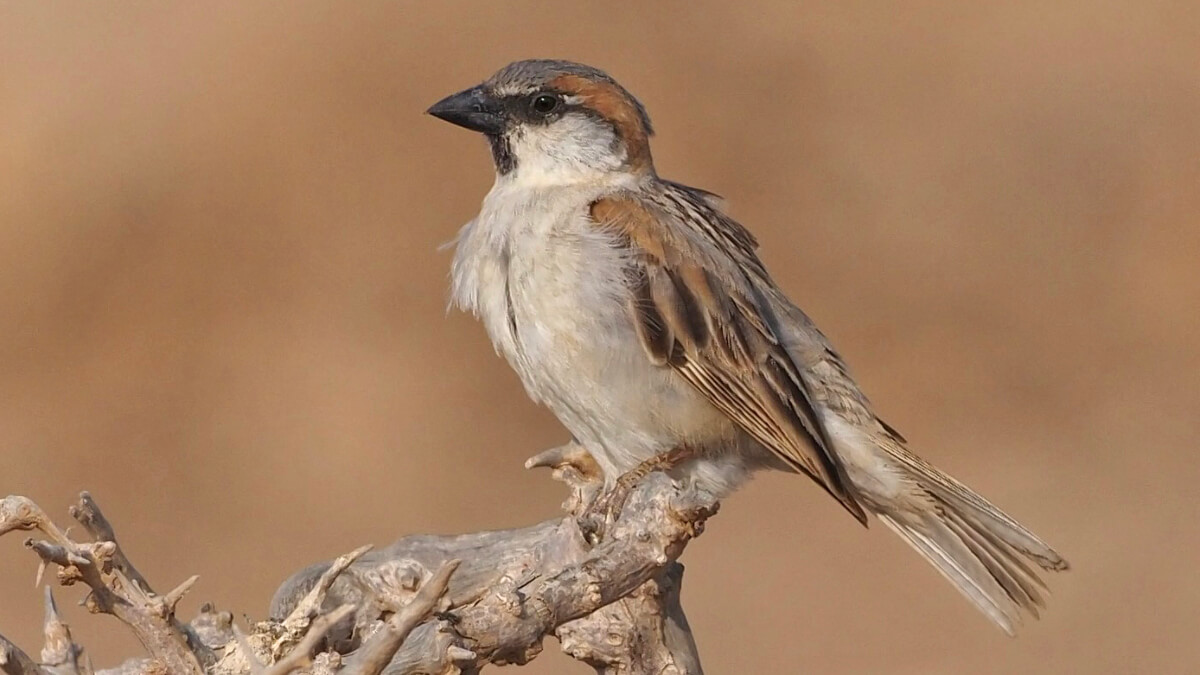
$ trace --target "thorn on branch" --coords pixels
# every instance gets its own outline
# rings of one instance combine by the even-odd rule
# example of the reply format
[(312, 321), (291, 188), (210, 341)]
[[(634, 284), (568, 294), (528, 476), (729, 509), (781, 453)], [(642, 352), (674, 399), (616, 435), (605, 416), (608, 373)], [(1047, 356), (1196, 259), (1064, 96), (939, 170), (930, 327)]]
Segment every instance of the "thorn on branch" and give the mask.
[[(16, 530), (40, 530), (47, 539), (27, 539), (25, 545), (37, 554), (40, 562), (39, 581), (43, 575), (45, 566), (53, 562), (58, 568), (57, 577), (60, 584), (67, 585), (82, 581), (90, 588), (82, 603), (91, 611), (113, 614), (129, 627), (157, 663), (173, 675), (203, 675), (202, 663), (215, 663), (213, 652), (172, 616), (174, 605), (193, 581), (186, 582), (174, 594), (160, 598), (154, 595), (144, 578), (134, 570), (111, 537), (88, 543), (75, 542), (53, 523), (37, 505), (25, 497), (9, 496), (0, 501), (0, 534)], [(111, 535), (112, 529), (91, 496), (84, 493), (72, 514), (94, 535)], [(49, 650), (51, 631), (67, 630), (58, 618), (52, 600), (48, 601), (47, 638)], [(78, 660), (72, 656), (70, 671), (61, 669), (63, 673), (78, 672)]]
[(62, 621), (50, 586), (46, 586), (44, 595), (45, 615), (43, 630), (45, 642), (40, 655), (42, 663), (53, 668), (59, 673), (79, 673), (79, 656), (83, 650), (73, 641), (68, 625)]
[(178, 604), (183, 597), (187, 594), (198, 580), (200, 575), (193, 575), (181, 583), (159, 599), (162, 616), (174, 615)]

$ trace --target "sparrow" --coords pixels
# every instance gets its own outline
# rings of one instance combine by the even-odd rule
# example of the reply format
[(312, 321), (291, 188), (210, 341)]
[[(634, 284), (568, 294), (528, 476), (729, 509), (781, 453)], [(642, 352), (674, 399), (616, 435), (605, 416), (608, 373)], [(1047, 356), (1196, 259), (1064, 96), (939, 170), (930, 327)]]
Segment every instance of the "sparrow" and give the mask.
[(732, 492), (757, 470), (776, 469), (806, 474), (865, 526), (870, 513), (911, 545), (997, 626), (1012, 636), (1025, 611), (1036, 617), (1046, 588), (1034, 568), (1065, 571), (1069, 564), (1044, 541), (977, 493), (909, 451), (906, 438), (878, 417), (829, 340), (776, 284), (757, 255), (756, 237), (723, 211), (715, 194), (658, 177), (651, 154), (652, 125), (643, 104), (605, 72), (582, 64), (558, 60), (524, 60), (502, 68), (483, 83), (447, 97), (427, 110), (437, 118), (485, 135), (497, 175), (477, 214), (457, 235), (451, 273), (452, 303), (480, 319), (495, 347), (517, 373), (531, 399), (548, 407), (602, 469), (610, 497), (651, 470), (663, 470), (719, 497)]

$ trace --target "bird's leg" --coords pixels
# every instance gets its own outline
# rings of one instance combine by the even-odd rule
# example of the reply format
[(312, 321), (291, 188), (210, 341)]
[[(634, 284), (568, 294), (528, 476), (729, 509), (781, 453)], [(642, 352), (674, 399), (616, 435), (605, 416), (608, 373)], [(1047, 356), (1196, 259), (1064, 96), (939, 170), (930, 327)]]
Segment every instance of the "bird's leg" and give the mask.
[(656, 471), (668, 471), (695, 455), (688, 446), (678, 446), (666, 452), (658, 454), (642, 462), (617, 478), (613, 488), (598, 495), (587, 507), (579, 517), (578, 521), (585, 538), (594, 545), (603, 539), (607, 526), (618, 519), (632, 490), (650, 473)]

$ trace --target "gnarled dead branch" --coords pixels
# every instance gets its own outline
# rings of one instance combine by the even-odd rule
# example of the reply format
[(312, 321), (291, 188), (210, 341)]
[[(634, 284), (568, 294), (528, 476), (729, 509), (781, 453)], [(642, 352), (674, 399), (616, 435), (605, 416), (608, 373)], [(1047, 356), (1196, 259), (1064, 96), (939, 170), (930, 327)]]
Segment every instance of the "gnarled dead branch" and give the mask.
[[(282, 585), (271, 604), (270, 619), (256, 623), (247, 634), (234, 625), (231, 614), (205, 605), (190, 623), (175, 618), (176, 603), (197, 581), (193, 576), (165, 594), (156, 594), (117, 544), (114, 530), (87, 492), (69, 512), (95, 540), (81, 543), (70, 538), (29, 499), (15, 495), (0, 500), (0, 535), (16, 530), (39, 531), (43, 537), (25, 542), (40, 558), (39, 575), (51, 565), (60, 584), (84, 583), (90, 589), (84, 603), (91, 611), (112, 614), (129, 626), (148, 652), (100, 675), (150, 674), (273, 675), (296, 672), (346, 675), (476, 673), (488, 664), (526, 663), (540, 653), (545, 636), (557, 636), (565, 652), (603, 673), (701, 673), (698, 655), (679, 600), (683, 568), (675, 561), (718, 506), (713, 496), (652, 473), (631, 494), (619, 520), (607, 526), (604, 541), (593, 547), (583, 539), (576, 518), (601, 485), (600, 474), (588, 454), (571, 444), (533, 457), (526, 466), (546, 466), (572, 489), (565, 516), (525, 528), (451, 536), (411, 536), (373, 552), (364, 547), (331, 562), (307, 567)], [(47, 590), (46, 646), (39, 663), (0, 636), (0, 671), (8, 675), (62, 675), (92, 672), (80, 647), (72, 640)]]

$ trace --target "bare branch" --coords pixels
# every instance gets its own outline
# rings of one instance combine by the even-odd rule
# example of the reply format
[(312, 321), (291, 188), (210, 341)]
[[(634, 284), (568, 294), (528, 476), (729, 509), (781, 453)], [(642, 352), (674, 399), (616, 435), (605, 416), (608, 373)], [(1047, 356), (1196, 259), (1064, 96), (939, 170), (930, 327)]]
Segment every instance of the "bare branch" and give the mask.
[[(567, 651), (598, 667), (611, 663), (611, 671), (700, 674), (701, 670), (677, 597), (682, 568), (672, 564), (690, 539), (702, 532), (704, 521), (718, 508), (714, 498), (693, 488), (674, 484), (665, 474), (651, 474), (631, 495), (623, 517), (609, 528), (609, 538), (593, 549), (584, 541), (573, 516), (521, 529), (447, 537), (413, 536), (363, 556), (331, 587), (327, 602), (353, 602), (362, 607), (387, 606), (412, 594), (412, 580), (422, 578), (452, 558), (463, 560), (448, 589), (454, 610), (415, 628), (396, 653), (384, 673), (475, 671), (487, 664), (525, 663), (540, 653), (542, 637), (559, 632), (573, 648)], [(272, 615), (283, 616), (328, 567), (315, 565), (285, 583), (275, 597)], [(570, 464), (569, 454), (557, 452), (547, 460), (574, 489), (589, 489), (586, 474)], [(617, 659), (609, 640), (641, 651)], [(371, 614), (363, 612), (356, 623), (358, 633), (370, 631)], [(529, 463), (541, 465), (546, 453)], [(658, 669), (637, 669), (651, 663)]]
[[(87, 492), (70, 512), (97, 541), (75, 542), (30, 500), (15, 495), (0, 500), (0, 533), (36, 529), (42, 536), (25, 541), (44, 569), (51, 565), (60, 584), (84, 583), (90, 589), (82, 604), (94, 612), (112, 613), (131, 628), (150, 654), (150, 659), (133, 659), (99, 675), (281, 675), (302, 669), (310, 675), (444, 673), (475, 674), (489, 664), (525, 663), (539, 655), (545, 636), (556, 636), (566, 652), (604, 674), (703, 675), (679, 597), (683, 567), (674, 562), (718, 507), (713, 496), (658, 473), (649, 475), (630, 495), (622, 516), (607, 527), (607, 538), (594, 548), (583, 539), (576, 517), (602, 488), (602, 475), (591, 456), (572, 444), (538, 454), (526, 466), (552, 468), (554, 477), (571, 487), (567, 516), (524, 528), (453, 536), (412, 536), (378, 551), (365, 547), (295, 575), (276, 592), (269, 620), (256, 623), (248, 636), (235, 628), (230, 614), (205, 605), (190, 625), (175, 618), (178, 601), (195, 586), (194, 575), (163, 595), (156, 594), (118, 546), (112, 526)], [(48, 595), (44, 667), (0, 637), (0, 671), (5, 675), (91, 675), (91, 670)]]
[(249, 670), (252, 675), (262, 675), (264, 669), (264, 665), (258, 656), (253, 646), (243, 631), (235, 625), (232, 628), (240, 653), (245, 661)]
[(31, 500), (25, 497), (11, 494), (0, 501), (0, 536), (15, 530), (41, 530), (54, 540), (61, 543), (70, 541), (65, 534), (61, 531), (47, 518), (42, 510)]
[(262, 670), (262, 675), (286, 675), (311, 663), (312, 653), (323, 639), (324, 640), (328, 631), (340, 621), (354, 613), (355, 606), (347, 604), (313, 620), (303, 640), (285, 656), (270, 667)]
[(211, 647), (225, 646), (235, 639), (233, 631), (233, 614), (228, 611), (219, 611), (210, 603), (204, 603), (200, 608), (198, 614), (188, 624), (191, 631), (202, 643)]
[[(120, 566), (115, 562), (119, 549), (111, 539), (89, 543), (75, 542), (56, 526), (36, 504), (24, 497), (10, 496), (0, 500), (0, 535), (15, 530), (39, 530), (48, 540), (26, 540), (26, 546), (36, 552), (42, 562), (58, 566), (57, 580), (65, 586), (82, 581), (91, 589), (83, 604), (91, 611), (112, 614), (128, 625), (155, 661), (173, 675), (203, 675), (202, 663), (210, 664), (216, 661), (210, 649), (193, 636), (174, 616), (173, 605), (154, 595), (148, 587), (127, 573), (133, 569), (126, 559)], [(88, 496), (83, 502), (87, 509), (85, 527), (94, 527), (98, 531), (111, 532), (111, 528)]]
[(41, 652), (41, 661), (44, 666), (56, 675), (79, 675), (80, 671), (79, 657), (83, 651), (73, 640), (68, 626), (61, 619), (50, 586), (45, 586), (45, 595), (44, 646)]
[[(281, 623), (279, 629), (280, 635), (271, 646), (271, 654), (274, 659), (279, 660), (290, 651), (294, 650), (307, 633), (311, 635), (310, 626), (314, 619), (320, 615), (324, 604), (327, 592), (339, 576), (352, 564), (373, 547), (365, 545), (334, 560), (317, 581), (285, 619)], [(332, 629), (332, 625), (321, 631), (322, 637)]]
[(51, 675), (39, 665), (22, 650), (4, 636), (0, 635), (0, 671), (6, 675)]
[(88, 491), (82, 491), (79, 496), (79, 503), (69, 507), (69, 514), (82, 525), (96, 542), (112, 542), (114, 549), (112, 556), (112, 564), (131, 580), (138, 584), (140, 588), (150, 594), (154, 591), (144, 576), (139, 573), (126, 556), (117, 539), (114, 529)]
[(647, 583), (626, 597), (587, 616), (559, 627), (555, 632), (565, 653), (594, 667), (599, 674), (614, 675), (621, 673), (674, 673), (690, 675), (702, 675), (698, 653), (680, 603), (680, 594), (683, 566), (674, 562), (663, 575)]
[(161, 596), (162, 611), (173, 615), (179, 602), (191, 589), (199, 579), (199, 575), (193, 575), (163, 596)]
[(663, 474), (652, 474), (630, 497), (626, 517), (614, 524), (610, 538), (575, 562), (514, 594), (494, 593), (462, 612), (455, 628), (473, 651), (489, 661), (523, 663), (540, 651), (540, 639), (564, 624), (587, 615), (629, 594), (647, 582), (659, 576), (682, 551), (687, 542), (702, 530), (704, 520), (717, 510), (711, 497), (680, 489)]
[(317, 583), (301, 601), (283, 622), (284, 626), (292, 630), (302, 630), (307, 627), (310, 621), (319, 614), (327, 592), (339, 575), (373, 547), (370, 545), (365, 545), (334, 560), (328, 569), (322, 574)]
[[(450, 560), (442, 566), (409, 603), (393, 614), (389, 619), (358, 652), (355, 659), (346, 667), (347, 675), (378, 675), (388, 665), (411, 631), (428, 617), (447, 590), (450, 578), (460, 565), (460, 560)], [(467, 651), (463, 650), (457, 654), (461, 658)]]

